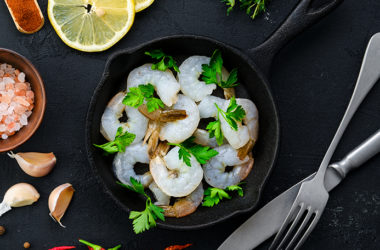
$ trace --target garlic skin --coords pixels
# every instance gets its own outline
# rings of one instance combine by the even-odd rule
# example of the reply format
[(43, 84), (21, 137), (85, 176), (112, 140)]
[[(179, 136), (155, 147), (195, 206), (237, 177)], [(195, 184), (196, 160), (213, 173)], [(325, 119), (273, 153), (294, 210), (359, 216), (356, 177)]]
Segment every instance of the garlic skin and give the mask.
[(27, 183), (18, 183), (8, 189), (4, 196), (3, 202), (0, 205), (0, 216), (11, 209), (11, 207), (20, 207), (30, 205), (37, 201), (39, 199), (40, 195), (36, 189), (31, 185)]
[(54, 154), (52, 153), (39, 153), (35, 152), (21, 153), (13, 154), (15, 153), (11, 152), (7, 154), (10, 157), (16, 159), (16, 160), (23, 171), (27, 174), (33, 177), (41, 177), (45, 176), (51, 172), (56, 163), (56, 158)]
[(74, 189), (70, 183), (66, 183), (59, 186), (54, 189), (51, 193), (49, 197), (48, 204), (50, 212), (50, 216), (63, 227), (65, 227), (61, 222), (61, 220), (65, 213), (70, 203), (75, 190)]

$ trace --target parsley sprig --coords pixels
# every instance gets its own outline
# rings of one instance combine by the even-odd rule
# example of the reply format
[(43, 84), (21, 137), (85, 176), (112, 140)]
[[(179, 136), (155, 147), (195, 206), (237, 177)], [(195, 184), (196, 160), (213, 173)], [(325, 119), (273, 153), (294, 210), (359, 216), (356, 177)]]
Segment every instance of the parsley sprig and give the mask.
[(202, 67), (203, 73), (202, 71), (201, 79), (207, 84), (216, 84), (222, 88), (230, 88), (240, 85), (237, 82), (238, 79), (237, 76), (238, 73), (236, 68), (232, 70), (231, 71), (229, 76), (227, 80), (225, 82), (222, 78), (222, 73), (223, 61), (220, 50), (218, 50), (218, 49), (214, 51), (209, 63), (210, 64), (203, 64)]
[(223, 142), (224, 137), (221, 128), (221, 124), (220, 117), (221, 115), (224, 119), (230, 126), (233, 130), (237, 131), (238, 127), (237, 122), (241, 122), (245, 116), (246, 115), (245, 111), (242, 107), (241, 105), (237, 105), (235, 97), (233, 96), (230, 100), (229, 106), (228, 107), (226, 111), (223, 111), (215, 102), (215, 105), (218, 111), (216, 121), (211, 122), (207, 125), (206, 129), (207, 129), (209, 133), (209, 137), (211, 138), (215, 137), (218, 144), (220, 146)]
[(132, 186), (124, 184), (120, 182), (116, 182), (120, 185), (130, 190), (140, 194), (146, 197), (146, 206), (145, 210), (141, 211), (130, 211), (129, 219), (133, 219), (133, 229), (136, 234), (138, 234), (150, 229), (151, 228), (156, 226), (156, 220), (159, 219), (165, 222), (164, 211), (162, 208), (157, 206), (153, 204), (151, 198), (145, 193), (144, 188), (142, 184), (132, 177), (130, 177), (130, 181), (132, 184)]
[(207, 146), (204, 146), (194, 143), (195, 137), (193, 136), (191, 137), (185, 141), (179, 144), (172, 143), (168, 143), (168, 145), (177, 146), (180, 148), (178, 152), (179, 156), (179, 159), (182, 159), (185, 164), (190, 167), (191, 167), (191, 155), (193, 155), (200, 164), (204, 164), (213, 157), (217, 155), (218, 155), (218, 151), (214, 150)]
[(228, 186), (224, 189), (223, 189), (212, 187), (207, 188), (204, 193), (204, 199), (202, 205), (202, 206), (209, 207), (213, 207), (213, 206), (218, 204), (221, 200), (225, 198), (227, 199), (231, 199), (231, 196), (226, 192), (229, 191), (237, 191), (238, 195), (242, 197), (244, 195), (243, 190), (241, 186), (244, 183), (238, 183), (240, 184)]
[(136, 108), (137, 108), (143, 104), (145, 99), (148, 111), (148, 112), (152, 112), (160, 108), (164, 108), (164, 103), (158, 98), (154, 97), (154, 87), (152, 84), (148, 83), (147, 85), (140, 85), (137, 87), (130, 87), (129, 91), (123, 100), (123, 104), (129, 106)]
[(129, 131), (123, 132), (123, 127), (119, 127), (117, 130), (114, 140), (101, 145), (93, 144), (96, 147), (103, 149), (106, 153), (111, 154), (119, 152), (125, 152), (126, 147), (130, 145), (134, 140), (136, 136), (135, 134), (131, 133), (127, 132)]
[(154, 64), (153, 64), (151, 68), (154, 70), (158, 70), (163, 71), (167, 70), (169, 68), (174, 68), (172, 69), (179, 73), (180, 71), (175, 60), (174, 60), (172, 56), (166, 54), (160, 49), (155, 49), (157, 50), (153, 50), (145, 52), (145, 56), (146, 54), (154, 59), (156, 59), (160, 61)]
[[(266, 4), (267, 0), (239, 0), (241, 9), (245, 10), (246, 14), (250, 16), (252, 19), (256, 18), (259, 14), (266, 11)], [(227, 10), (227, 14), (228, 16), (233, 9), (235, 5), (235, 0), (220, 0), (223, 2), (228, 6)]]

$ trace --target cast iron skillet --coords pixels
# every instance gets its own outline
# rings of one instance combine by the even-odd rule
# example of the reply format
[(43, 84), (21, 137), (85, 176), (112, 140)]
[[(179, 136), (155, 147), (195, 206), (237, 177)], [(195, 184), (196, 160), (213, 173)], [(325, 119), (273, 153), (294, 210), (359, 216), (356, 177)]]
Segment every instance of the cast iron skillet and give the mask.
[(119, 91), (125, 89), (126, 79), (131, 70), (151, 60), (144, 55), (145, 51), (161, 48), (180, 62), (190, 55), (203, 55), (210, 56), (215, 49), (221, 49), (226, 68), (230, 70), (236, 66), (239, 71), (239, 81), (244, 85), (237, 89), (237, 96), (251, 98), (257, 106), (260, 114), (260, 129), (259, 138), (254, 150), (255, 163), (252, 171), (246, 180), (246, 184), (244, 188), (245, 194), (243, 198), (237, 197), (224, 201), (218, 206), (211, 208), (199, 207), (196, 212), (186, 217), (178, 219), (174, 218), (167, 218), (165, 222), (158, 221), (159, 226), (169, 229), (195, 229), (213, 225), (234, 215), (252, 210), (257, 204), (264, 184), (275, 162), (279, 144), (279, 121), (277, 109), (270, 90), (266, 75), (270, 68), (271, 62), (275, 54), (291, 39), (307, 27), (320, 19), (336, 7), (343, 0), (329, 0), (317, 8), (312, 7), (311, 0), (301, 0), (283, 24), (261, 45), (244, 53), (233, 47), (210, 38), (191, 35), (182, 35), (166, 37), (151, 41), (133, 48), (119, 51), (110, 56), (106, 64), (103, 76), (93, 95), (87, 116), (86, 133), (86, 144), (89, 161), (100, 181), (104, 186), (107, 193), (127, 212), (134, 210), (141, 211), (144, 207), (145, 201), (134, 193), (129, 192), (116, 184), (116, 179), (112, 172), (112, 157), (106, 157), (91, 145), (95, 143), (100, 144), (106, 141), (99, 132), (101, 116), (109, 100)]

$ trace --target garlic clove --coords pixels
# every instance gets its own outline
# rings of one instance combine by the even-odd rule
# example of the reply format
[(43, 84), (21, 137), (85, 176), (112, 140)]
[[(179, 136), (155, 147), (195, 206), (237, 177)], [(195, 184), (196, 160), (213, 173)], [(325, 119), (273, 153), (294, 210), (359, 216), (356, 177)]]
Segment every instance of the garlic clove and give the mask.
[(0, 216), (11, 209), (11, 207), (20, 207), (30, 205), (37, 201), (38, 200), (40, 196), (37, 190), (31, 185), (27, 183), (18, 183), (8, 189), (4, 196), (3, 202), (0, 205)]
[(50, 214), (49, 215), (63, 227), (65, 227), (66, 226), (62, 225), (61, 220), (67, 209), (71, 201), (74, 191), (75, 191), (71, 184), (67, 183), (59, 186), (54, 189), (51, 193), (49, 197), (48, 204), (50, 212)]
[(46, 175), (51, 172), (56, 163), (56, 158), (54, 154), (52, 153), (39, 153), (35, 152), (21, 153), (14, 154), (13, 152), (7, 154), (12, 158), (16, 159), (16, 160), (23, 171), (27, 174), (33, 177), (42, 177)]

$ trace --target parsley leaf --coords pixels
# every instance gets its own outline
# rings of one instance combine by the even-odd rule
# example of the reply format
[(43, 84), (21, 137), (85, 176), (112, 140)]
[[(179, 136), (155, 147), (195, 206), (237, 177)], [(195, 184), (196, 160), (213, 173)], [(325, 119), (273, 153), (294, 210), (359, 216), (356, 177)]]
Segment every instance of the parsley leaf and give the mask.
[(148, 111), (148, 112), (152, 112), (160, 108), (164, 108), (164, 103), (159, 99), (154, 97), (154, 87), (152, 84), (148, 83), (147, 85), (140, 85), (137, 87), (130, 87), (129, 91), (123, 100), (123, 104), (129, 106), (136, 108), (137, 108), (143, 104), (143, 103), (145, 99)]
[[(239, 0), (240, 4), (240, 8), (246, 11), (246, 14), (250, 16), (253, 19), (258, 15), (261, 13), (266, 11), (266, 1), (268, 0)], [(226, 6), (230, 6), (227, 9), (227, 16), (232, 11), (235, 5), (235, 0), (222, 0), (222, 2), (226, 3)]]
[(135, 134), (130, 133), (127, 131), (123, 133), (123, 128), (119, 127), (117, 130), (114, 141), (108, 142), (102, 145), (92, 144), (96, 147), (103, 149), (106, 153), (111, 154), (119, 152), (125, 152), (125, 148), (131, 144), (134, 140), (136, 136)]
[(120, 185), (130, 190), (145, 196), (146, 198), (146, 205), (145, 210), (141, 211), (130, 211), (129, 219), (133, 219), (133, 228), (135, 233), (138, 234), (150, 229), (151, 228), (156, 226), (156, 220), (159, 219), (165, 222), (164, 211), (162, 208), (157, 206), (153, 204), (150, 197), (145, 193), (143, 185), (132, 177), (130, 177), (130, 181), (132, 184), (132, 186), (117, 182)]
[(190, 167), (191, 167), (191, 155), (193, 155), (200, 164), (204, 164), (213, 157), (219, 154), (218, 153), (217, 151), (207, 146), (203, 146), (195, 143), (194, 141), (195, 137), (193, 136), (180, 144), (170, 143), (168, 143), (168, 145), (177, 146), (180, 148), (178, 152), (179, 156), (179, 159), (182, 159), (185, 164)]
[(237, 105), (236, 100), (237, 99), (233, 96), (230, 100), (229, 107), (228, 105), (227, 111), (223, 111), (216, 103), (214, 103), (218, 111), (217, 116), (217, 120), (209, 123), (206, 128), (207, 129), (209, 133), (209, 137), (211, 138), (215, 137), (218, 144), (220, 146), (223, 142), (224, 136), (222, 131), (221, 128), (220, 116), (222, 116), (230, 126), (230, 127), (236, 131), (238, 130), (238, 127), (237, 122), (241, 122), (245, 116), (246, 115), (245, 111), (242, 107), (241, 105)]
[(266, 11), (266, 1), (268, 0), (239, 0), (241, 9), (245, 9), (246, 10), (246, 14), (249, 15), (253, 19), (259, 14)]
[(202, 67), (203, 73), (202, 71), (201, 79), (207, 84), (216, 84), (221, 87), (224, 88), (231, 88), (239, 85), (239, 83), (237, 83), (238, 78), (237, 77), (237, 73), (238, 73), (236, 68), (232, 70), (231, 71), (227, 81), (223, 81), (222, 76), (223, 61), (220, 50), (218, 50), (218, 49), (214, 51), (209, 64), (203, 64)]
[(163, 71), (167, 70), (169, 68), (174, 68), (172, 69), (179, 73), (180, 72), (176, 62), (173, 58), (173, 57), (166, 54), (160, 49), (158, 49), (154, 50), (145, 52), (145, 55), (147, 55), (153, 58), (154, 59), (161, 60), (155, 64), (153, 64), (151, 68), (154, 70), (158, 70)]
[(227, 3), (226, 4), (227, 6), (231, 6), (227, 9), (227, 17), (233, 9), (235, 5), (235, 0), (222, 0), (221, 2)]
[(227, 188), (223, 189), (212, 187), (207, 188), (204, 193), (204, 199), (202, 205), (203, 206), (208, 207), (212, 207), (215, 205), (219, 204), (220, 201), (225, 198), (227, 199), (231, 199), (231, 196), (226, 192), (229, 191), (237, 191), (239, 196), (243, 196), (243, 190), (241, 186), (240, 185), (244, 183), (239, 183), (239, 184), (226, 187)]

